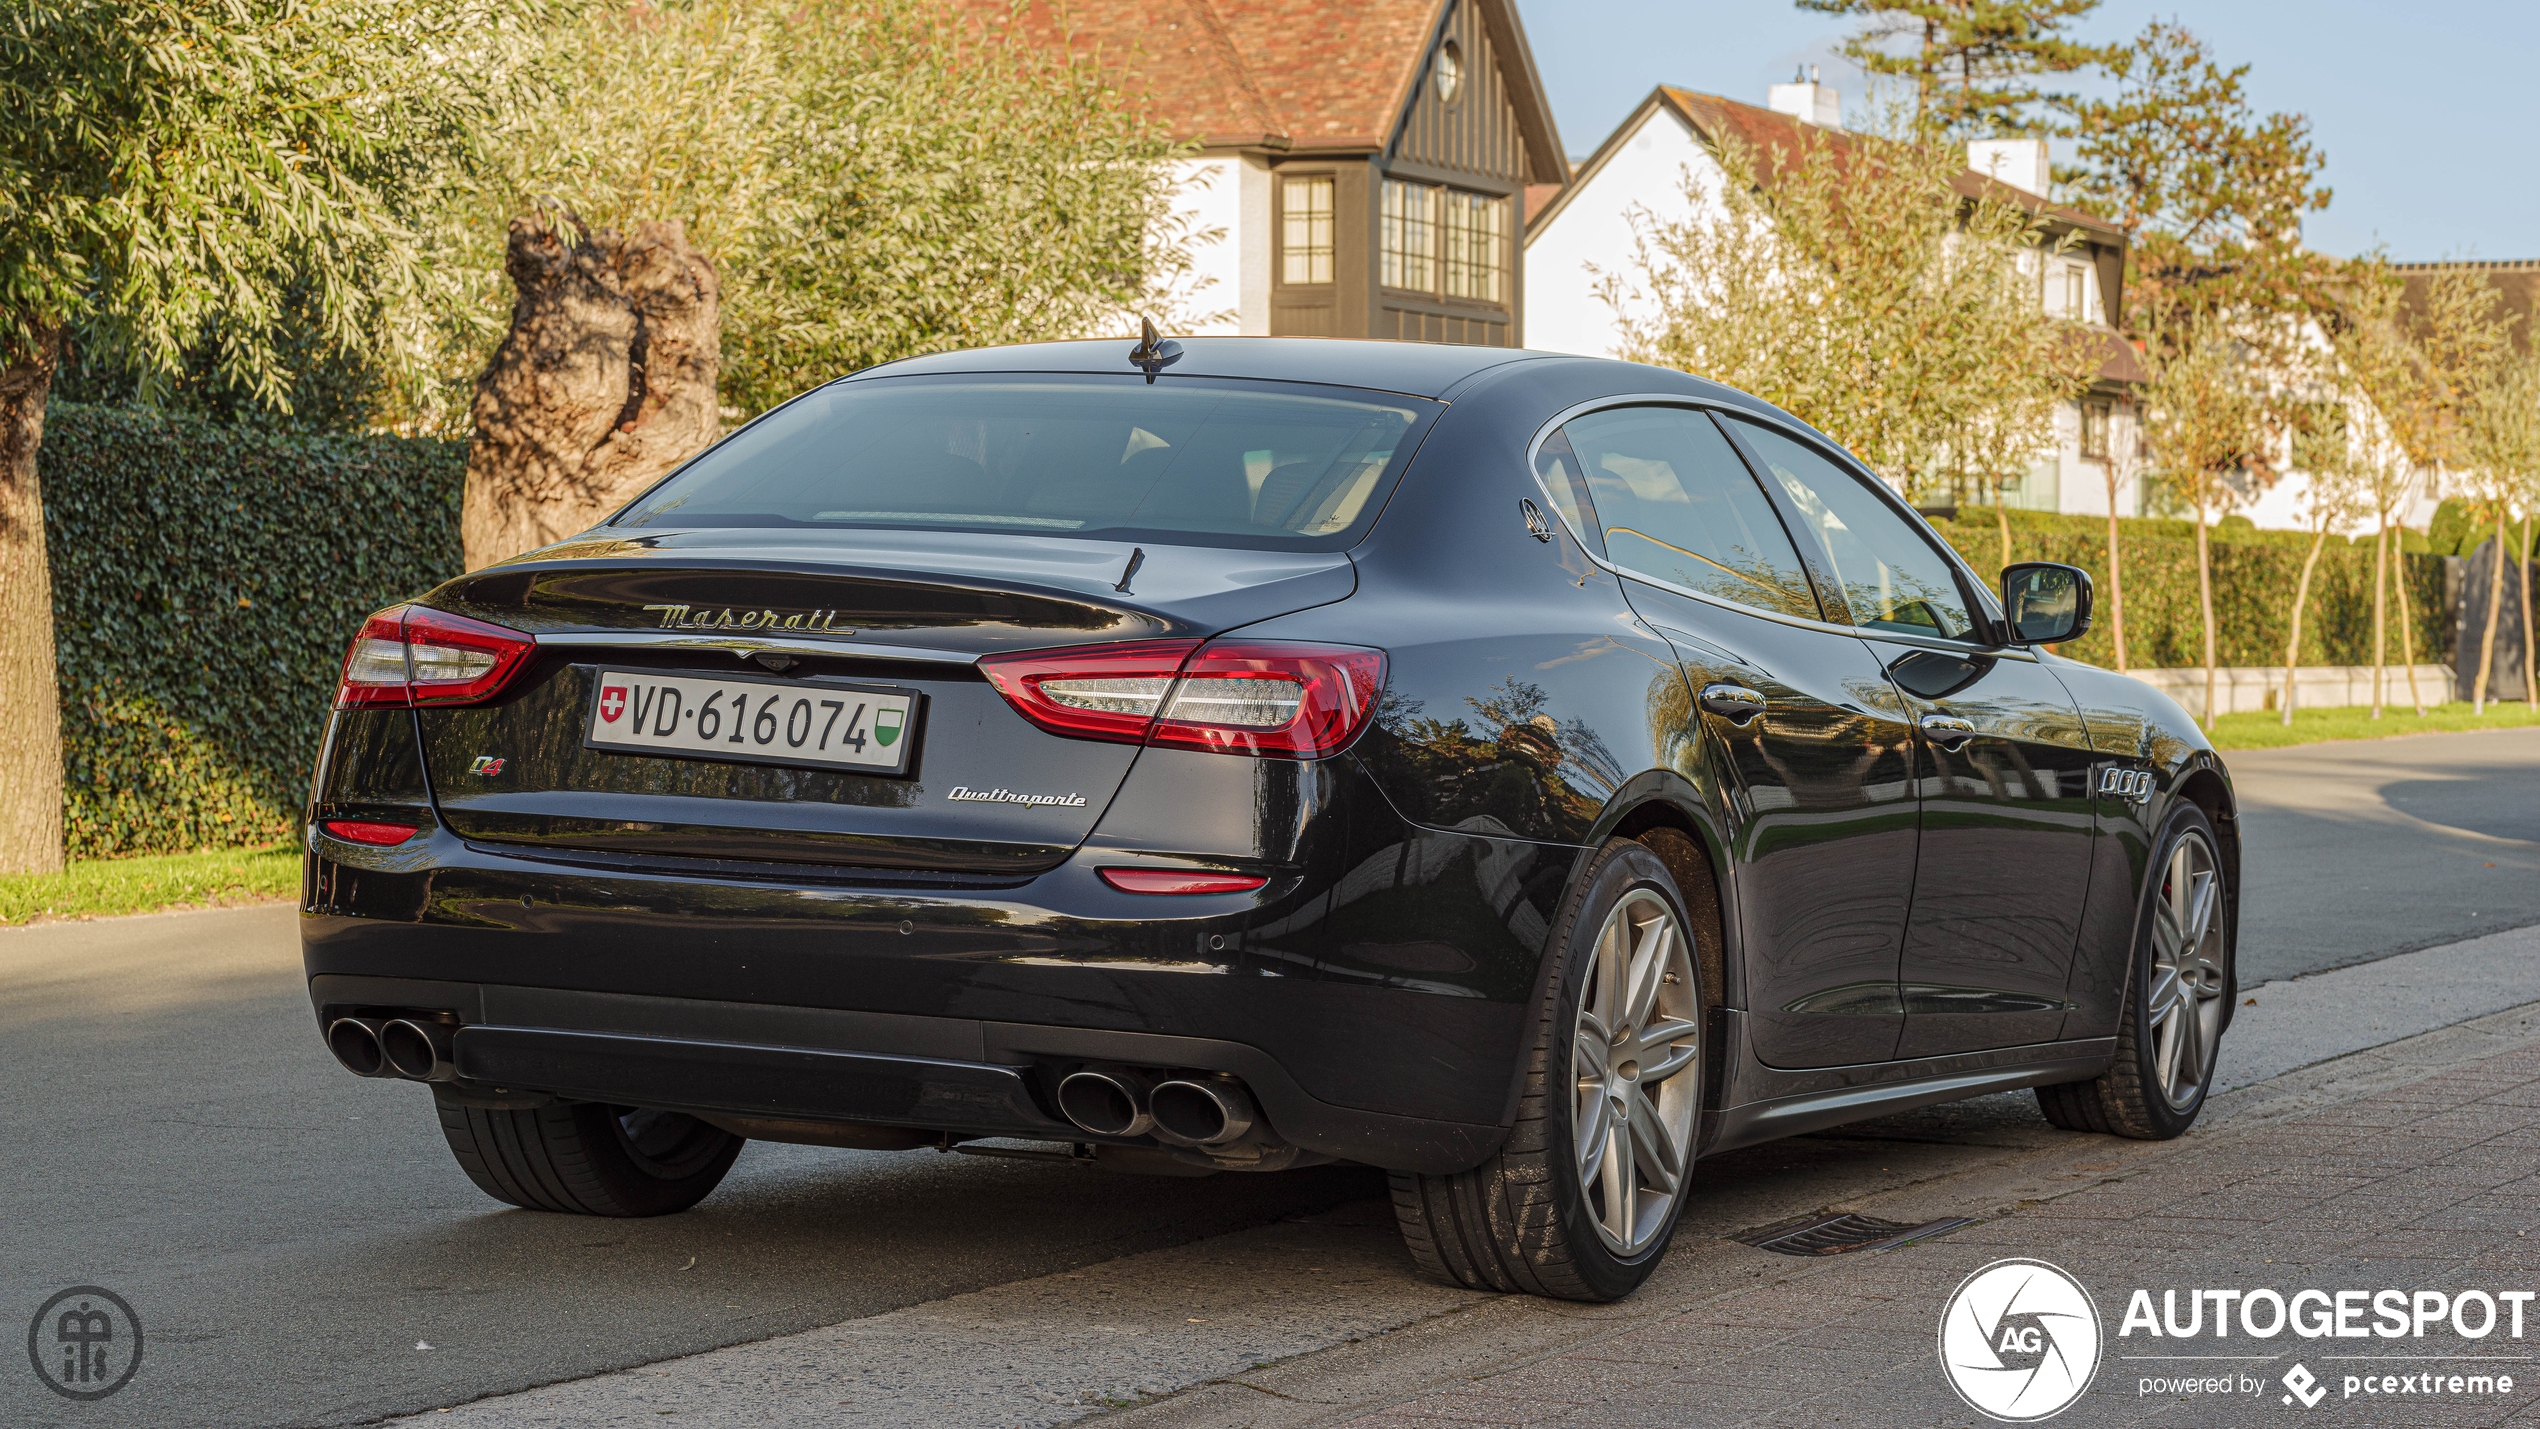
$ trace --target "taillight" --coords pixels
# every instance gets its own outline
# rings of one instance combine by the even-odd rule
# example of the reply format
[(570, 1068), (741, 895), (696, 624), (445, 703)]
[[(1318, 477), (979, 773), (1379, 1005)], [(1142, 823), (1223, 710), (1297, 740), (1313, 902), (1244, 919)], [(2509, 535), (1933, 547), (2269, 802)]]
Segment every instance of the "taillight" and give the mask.
[(418, 833), (418, 826), (375, 821), (349, 820), (330, 820), (321, 824), (326, 832), (338, 838), (357, 843), (378, 846), (393, 846), (404, 842)]
[(1246, 755), (1312, 758), (1344, 747), (1364, 725), (1384, 684), (1385, 656), (1373, 649), (1280, 642), (1151, 641), (994, 655), (979, 660), (980, 668), (1022, 715), (1047, 731), (1073, 737), (1167, 745)]
[(349, 649), (337, 702), (339, 708), (385, 705), (452, 705), (479, 702), (495, 695), (535, 650), (534, 639), (520, 632), (466, 617), (415, 606), (395, 607), (368, 617)]
[(1000, 654), (980, 658), (978, 666), (1022, 715), (1044, 729), (1066, 736), (1132, 743), (1145, 743), (1159, 706), (1187, 658), (1201, 643), (1195, 640), (1162, 640)]
[(1385, 682), (1385, 657), (1381, 651), (1351, 647), (1262, 642), (1229, 641), (1206, 645), (1186, 663), (1179, 681), (1151, 736), (1152, 743), (1241, 754), (1311, 758), (1333, 753), (1349, 743), (1363, 727)]

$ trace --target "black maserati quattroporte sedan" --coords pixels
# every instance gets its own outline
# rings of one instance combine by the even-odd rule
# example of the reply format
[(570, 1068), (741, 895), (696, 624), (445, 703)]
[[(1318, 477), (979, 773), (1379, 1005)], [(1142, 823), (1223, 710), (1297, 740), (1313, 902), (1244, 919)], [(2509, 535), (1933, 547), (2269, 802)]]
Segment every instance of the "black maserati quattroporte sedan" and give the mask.
[(1664, 1252), (1697, 1155), (1935, 1102), (2032, 1086), (2054, 1123), (2136, 1137), (2175, 1136), (2199, 1113), (2231, 1008), (2239, 842), (2229, 777), (2190, 719), (2147, 685), (2047, 653), (2089, 623), (2087, 575), (2032, 563), (1983, 582), (1873, 475), (1807, 425), (1731, 389), (1649, 366), (1496, 349), (1296, 339), (1153, 340), (1152, 335), (909, 359), (826, 384), (741, 428), (585, 534), (466, 575), (367, 620), (351, 647), (309, 809), (304, 955), (322, 1036), (351, 1071), (428, 1082), (450, 1148), (487, 1194), (522, 1207), (613, 1216), (676, 1212), (711, 1192), (747, 1138), (885, 1150), (1021, 1137), (1117, 1171), (1268, 1171), (1336, 1160), (1383, 1168), (1419, 1263), (1462, 1284), (1592, 1300), (1628, 1294)]

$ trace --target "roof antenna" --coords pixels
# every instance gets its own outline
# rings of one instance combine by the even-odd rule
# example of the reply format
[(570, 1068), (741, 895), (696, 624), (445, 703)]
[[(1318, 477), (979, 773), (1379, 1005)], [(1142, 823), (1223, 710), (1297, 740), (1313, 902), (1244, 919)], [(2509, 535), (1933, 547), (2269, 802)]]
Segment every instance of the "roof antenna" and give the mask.
[(1114, 587), (1115, 591), (1126, 593), (1130, 591), (1130, 582), (1144, 562), (1145, 554), (1142, 547), (1136, 547), (1128, 559), (1119, 581)]
[(1141, 318), (1142, 340), (1128, 355), (1128, 362), (1144, 371), (1147, 383), (1152, 386), (1162, 368), (1179, 360), (1182, 355), (1182, 346), (1176, 341), (1160, 337), (1151, 319)]

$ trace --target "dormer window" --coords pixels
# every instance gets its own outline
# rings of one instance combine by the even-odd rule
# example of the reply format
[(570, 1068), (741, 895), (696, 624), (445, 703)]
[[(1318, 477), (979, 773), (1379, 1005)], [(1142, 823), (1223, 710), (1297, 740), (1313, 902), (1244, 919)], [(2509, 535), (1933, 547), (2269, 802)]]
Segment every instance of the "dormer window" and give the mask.
[(1450, 187), (1390, 180), (1384, 183), (1381, 217), (1381, 281), (1385, 287), (1492, 303), (1504, 302), (1506, 263), (1506, 199)]

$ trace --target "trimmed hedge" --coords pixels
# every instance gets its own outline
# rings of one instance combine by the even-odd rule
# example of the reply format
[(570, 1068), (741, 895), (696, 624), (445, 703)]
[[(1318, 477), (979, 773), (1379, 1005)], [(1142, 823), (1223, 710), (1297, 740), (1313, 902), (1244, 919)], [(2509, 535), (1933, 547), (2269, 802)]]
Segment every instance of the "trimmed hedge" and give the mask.
[[(2210, 532), (2219, 665), (2282, 666), (2290, 624), (2290, 605), (2310, 542), (2306, 533), (2257, 529), (2238, 523)], [(2196, 554), (2192, 522), (2129, 519), (2119, 522), (2128, 664), (2136, 668), (2196, 666), (2203, 660)], [(2332, 537), (2321, 553), (2304, 611), (2301, 664), (2351, 666), (2372, 664), (2373, 542)], [(2076, 659), (2113, 667), (2115, 654), (2109, 619), (2105, 519), (2012, 512), (2012, 559), (2056, 561), (2087, 569), (2095, 582), (2100, 613), (2090, 634), (2057, 650)], [(2417, 663), (2447, 663), (2452, 630), (2444, 594), (2443, 556), (2426, 552), (2423, 534), (2407, 531), (2412, 549), (2395, 561), (2406, 582)], [(1967, 510), (1959, 521), (1934, 520), (1934, 527), (1982, 573), (2002, 565), (2000, 536), (1989, 515)], [(2405, 659), (2395, 594), (2388, 608), (2387, 661), (2396, 666)]]
[(459, 573), (464, 443), (389, 437), (292, 435), (154, 412), (53, 402), (39, 458), (52, 570), (65, 763), (65, 843), (72, 859), (264, 844), (292, 837), (345, 647), (362, 616)]

